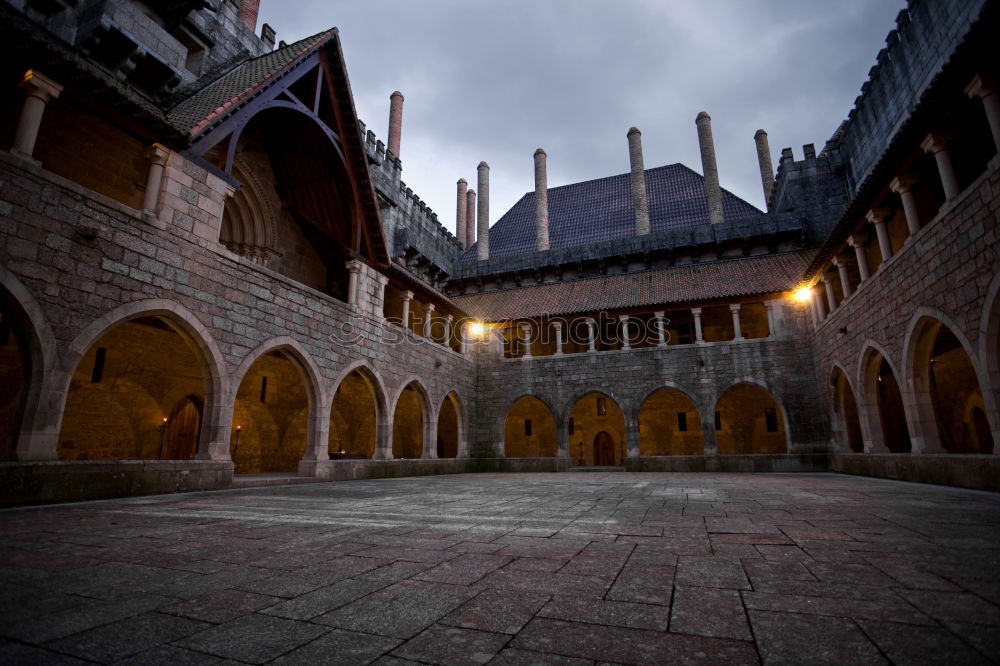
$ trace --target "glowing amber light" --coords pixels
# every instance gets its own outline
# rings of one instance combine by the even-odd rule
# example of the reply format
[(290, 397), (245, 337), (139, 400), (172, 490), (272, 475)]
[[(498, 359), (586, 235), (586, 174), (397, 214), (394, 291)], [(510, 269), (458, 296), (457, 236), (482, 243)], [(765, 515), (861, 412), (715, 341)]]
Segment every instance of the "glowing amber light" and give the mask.
[(811, 289), (806, 287), (796, 290), (793, 295), (796, 300), (802, 303), (805, 303), (811, 301), (812, 293)]
[(488, 326), (480, 322), (475, 322), (469, 325), (469, 329), (470, 333), (474, 336), (479, 337), (487, 333), (489, 329)]

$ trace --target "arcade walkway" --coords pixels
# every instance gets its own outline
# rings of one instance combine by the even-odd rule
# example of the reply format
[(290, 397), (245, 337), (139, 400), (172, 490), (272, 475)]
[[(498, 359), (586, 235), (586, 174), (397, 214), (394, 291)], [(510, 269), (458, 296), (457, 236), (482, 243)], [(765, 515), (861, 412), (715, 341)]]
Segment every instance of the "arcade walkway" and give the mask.
[(567, 473), (547, 475), (469, 475), (271, 487), (0, 511), (0, 663), (231, 663), (330, 664), (391, 663), (465, 664), (715, 663), (724, 664), (984, 663), (1000, 654), (1000, 495), (831, 474), (792, 475)]

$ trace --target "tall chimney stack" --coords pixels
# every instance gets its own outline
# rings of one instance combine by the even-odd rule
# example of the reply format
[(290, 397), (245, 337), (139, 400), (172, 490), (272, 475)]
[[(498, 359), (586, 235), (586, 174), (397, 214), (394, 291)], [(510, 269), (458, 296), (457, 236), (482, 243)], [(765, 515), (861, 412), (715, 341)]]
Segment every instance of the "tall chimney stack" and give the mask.
[(476, 191), (472, 189), (467, 190), (466, 223), (465, 229), (466, 237), (465, 241), (466, 247), (470, 247), (476, 243)]
[(759, 128), (755, 134), (755, 140), (758, 160), (765, 200), (765, 205), (768, 206), (774, 187), (774, 173), (771, 156), (769, 148), (768, 136), (765, 130)]
[(404, 97), (399, 91), (395, 91), (391, 94), (390, 103), (390, 115), (389, 122), (388, 149), (397, 159), (400, 155), (400, 145), (402, 121), (402, 113)]
[(636, 235), (645, 235), (650, 233), (650, 224), (643, 159), (641, 139), (641, 132), (635, 127), (631, 127), (627, 135), (628, 139), (631, 171), (631, 184), (635, 217)]
[(535, 199), (536, 243), (536, 251), (549, 250), (549, 223), (547, 193), (547, 155), (543, 149), (539, 148), (534, 152)]
[(256, 25), (258, 20), (259, 10), (259, 4), (260, 0), (241, 0), (238, 12), (238, 17), (251, 31), (256, 32)]
[(479, 260), (489, 260), (489, 178), (490, 166), (483, 160), (478, 166), (478, 202), (477, 221), (478, 227), (477, 256)]
[(467, 247), (466, 243), (467, 237), (466, 225), (467, 221), (467, 182), (463, 177), (457, 181), (457, 199), (456, 222), (456, 236), (460, 245), (463, 249)]
[(703, 176), (705, 193), (709, 215), (709, 222), (714, 223), (720, 223), (725, 221), (713, 138), (711, 126), (711, 117), (703, 111), (698, 114), (696, 119), (703, 169)]

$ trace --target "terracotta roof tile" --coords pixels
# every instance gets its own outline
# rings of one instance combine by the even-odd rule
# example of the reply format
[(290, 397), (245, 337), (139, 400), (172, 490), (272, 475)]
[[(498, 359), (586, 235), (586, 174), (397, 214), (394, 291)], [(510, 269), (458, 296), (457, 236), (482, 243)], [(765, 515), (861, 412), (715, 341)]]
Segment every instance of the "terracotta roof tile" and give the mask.
[(655, 270), (453, 297), (455, 304), (472, 315), (491, 321), (551, 315), (563, 315), (610, 310), (616, 311), (674, 303), (693, 302), (781, 292), (795, 289), (815, 252), (809, 251), (702, 263)]

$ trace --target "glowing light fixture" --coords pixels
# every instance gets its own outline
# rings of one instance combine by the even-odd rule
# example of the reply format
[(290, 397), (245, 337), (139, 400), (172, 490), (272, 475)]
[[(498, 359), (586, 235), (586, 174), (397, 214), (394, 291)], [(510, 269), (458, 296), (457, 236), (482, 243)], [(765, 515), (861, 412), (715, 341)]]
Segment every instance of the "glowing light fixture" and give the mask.
[(799, 289), (794, 292), (793, 296), (795, 300), (801, 303), (806, 303), (810, 301), (812, 297), (812, 291), (809, 287), (804, 287)]
[(476, 337), (480, 337), (484, 335), (488, 332), (489, 328), (487, 325), (481, 322), (474, 322), (469, 325), (469, 330), (472, 335)]

